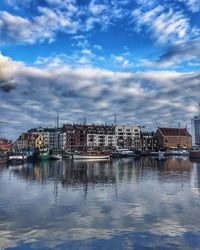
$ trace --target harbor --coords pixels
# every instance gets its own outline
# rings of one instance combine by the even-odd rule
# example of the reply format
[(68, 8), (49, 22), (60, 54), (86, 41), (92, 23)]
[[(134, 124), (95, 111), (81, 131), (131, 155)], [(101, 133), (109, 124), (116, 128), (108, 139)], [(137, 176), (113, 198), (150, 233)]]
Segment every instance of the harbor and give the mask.
[(200, 164), (197, 160), (193, 162), (187, 157), (170, 157), (163, 159), (153, 156), (136, 158), (132, 157), (115, 158), (104, 161), (91, 161), (63, 159), (55, 161), (51, 160), (32, 162), (25, 162), (18, 165), (0, 164), (0, 245), (1, 249), (61, 249), (98, 249), (109, 249), (110, 244), (117, 249), (144, 249), (151, 245), (150, 249), (167, 249), (168, 244), (175, 249), (181, 249), (184, 241), (184, 249), (199, 249), (199, 210), (200, 202), (199, 198), (200, 192)]

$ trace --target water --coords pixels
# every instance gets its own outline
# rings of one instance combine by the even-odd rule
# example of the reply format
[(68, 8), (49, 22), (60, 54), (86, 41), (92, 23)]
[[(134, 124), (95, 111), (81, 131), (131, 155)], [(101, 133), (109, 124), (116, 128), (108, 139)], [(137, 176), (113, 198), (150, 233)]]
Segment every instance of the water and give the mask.
[(7, 250), (17, 249), (21, 250), (80, 249), (183, 249), (200, 249), (200, 163), (192, 162), (188, 159), (156, 159), (146, 157), (139, 159), (122, 159), (105, 162), (73, 162), (69, 160), (61, 161), (49, 161), (38, 163), (27, 163), (22, 166), (0, 166), (0, 249)]

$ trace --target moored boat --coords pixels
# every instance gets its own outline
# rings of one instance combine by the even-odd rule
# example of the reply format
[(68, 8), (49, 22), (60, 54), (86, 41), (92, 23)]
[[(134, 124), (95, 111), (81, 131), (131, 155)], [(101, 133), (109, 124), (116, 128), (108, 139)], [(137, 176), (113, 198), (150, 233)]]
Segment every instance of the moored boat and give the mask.
[(150, 154), (152, 156), (157, 156), (162, 157), (166, 156), (166, 152), (162, 151), (151, 151)]
[(190, 152), (190, 158), (193, 158), (200, 159), (200, 151), (198, 150), (193, 150), (191, 151)]
[(112, 155), (114, 157), (122, 157), (135, 156), (136, 154), (134, 150), (132, 150), (124, 148), (117, 147), (116, 149), (117, 150), (113, 152)]
[(62, 159), (62, 155), (60, 154), (53, 154), (48, 157), (52, 160), (61, 160)]
[(89, 151), (87, 152), (83, 152), (73, 153), (72, 155), (72, 159), (85, 159), (83, 160), (90, 159), (96, 159), (101, 160), (102, 158), (102, 160), (106, 159), (110, 159), (110, 155), (111, 156), (109, 152), (105, 152), (93, 151)]
[(5, 155), (0, 155), (0, 164), (4, 164), (7, 163), (7, 156)]
[(49, 158), (49, 149), (47, 148), (41, 148), (43, 149), (39, 149), (36, 154), (38, 156), (36, 158), (40, 160), (48, 160)]
[(169, 155), (182, 156), (189, 156), (189, 151), (188, 151), (184, 149), (171, 149), (173, 150), (169, 150), (168, 153)]
[(8, 163), (13, 164), (19, 164), (25, 162), (27, 160), (27, 156), (23, 154), (19, 153), (15, 153), (8, 155)]

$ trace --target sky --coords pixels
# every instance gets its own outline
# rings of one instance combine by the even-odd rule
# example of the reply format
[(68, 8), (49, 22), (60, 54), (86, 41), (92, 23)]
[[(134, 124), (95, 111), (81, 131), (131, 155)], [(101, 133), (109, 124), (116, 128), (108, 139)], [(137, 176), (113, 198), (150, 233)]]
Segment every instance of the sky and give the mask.
[(60, 124), (67, 123), (83, 123), (86, 117), (88, 123), (105, 124), (113, 124), (116, 115), (118, 124), (132, 124), (144, 126), (147, 131), (161, 127), (178, 127), (179, 122), (184, 127), (190, 128), (191, 118), (199, 112), (198, 104), (200, 100), (200, 0), (194, 0), (101, 0), (0, 0), (0, 135), (13, 139), (17, 138), (22, 132), (34, 127), (54, 127), (56, 114), (60, 116)]

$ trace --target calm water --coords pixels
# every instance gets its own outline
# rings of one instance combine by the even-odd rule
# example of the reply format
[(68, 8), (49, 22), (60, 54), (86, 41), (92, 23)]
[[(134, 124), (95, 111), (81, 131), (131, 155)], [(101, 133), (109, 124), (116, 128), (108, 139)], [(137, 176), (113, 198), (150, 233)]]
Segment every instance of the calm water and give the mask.
[(160, 159), (144, 158), (138, 159), (126, 159), (114, 160), (110, 162), (80, 162), (62, 161), (35, 163), (28, 163), (22, 166), (13, 167), (0, 165), (0, 249), (6, 250), (17, 249), (23, 250), (70, 249), (171, 249), (200, 249), (200, 163), (191, 162), (187, 159)]

